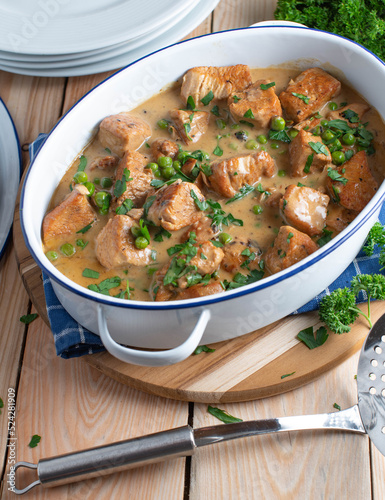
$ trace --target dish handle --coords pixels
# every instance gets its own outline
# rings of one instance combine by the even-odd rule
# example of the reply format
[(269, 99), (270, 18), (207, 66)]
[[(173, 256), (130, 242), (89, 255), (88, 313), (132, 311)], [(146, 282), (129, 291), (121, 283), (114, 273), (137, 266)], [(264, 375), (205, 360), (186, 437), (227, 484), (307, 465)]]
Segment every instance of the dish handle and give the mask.
[(161, 366), (170, 365), (182, 361), (192, 354), (200, 342), (211, 316), (211, 312), (207, 309), (203, 310), (194, 328), (188, 338), (180, 345), (174, 348), (166, 350), (152, 351), (128, 348), (117, 343), (111, 336), (108, 328), (103, 306), (99, 304), (97, 311), (99, 334), (104, 346), (111, 355), (124, 362), (144, 366)]

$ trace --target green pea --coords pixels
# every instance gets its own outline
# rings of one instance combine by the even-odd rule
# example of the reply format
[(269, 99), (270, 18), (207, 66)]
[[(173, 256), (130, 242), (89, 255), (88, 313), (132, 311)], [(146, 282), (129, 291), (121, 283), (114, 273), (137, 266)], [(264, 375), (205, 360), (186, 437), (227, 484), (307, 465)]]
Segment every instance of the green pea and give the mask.
[(142, 232), (140, 227), (138, 226), (132, 226), (131, 228), (131, 232), (134, 237), (135, 238), (139, 238), (137, 237), (142, 236)]
[(291, 128), (288, 132), (289, 137), (292, 139), (293, 139), (298, 135), (299, 131), (297, 129), (293, 128)]
[(102, 208), (107, 198), (110, 197), (109, 193), (108, 193), (104, 191), (100, 191), (96, 193), (94, 198), (95, 200), (96, 205), (100, 208)]
[(180, 151), (177, 156), (177, 159), (182, 162), (190, 155), (190, 152), (188, 151)]
[(328, 146), (331, 153), (338, 151), (342, 149), (342, 145), (338, 138), (334, 141)]
[(277, 116), (276, 116), (272, 118), (271, 123), (271, 129), (275, 130), (276, 131), (281, 131), (285, 129), (286, 123), (283, 117)]
[(220, 118), (218, 118), (217, 120), (216, 118), (216, 122), (217, 128), (224, 130), (222, 129), (226, 128), (227, 124), (226, 124), (225, 120), (224, 120)]
[(144, 249), (148, 246), (149, 242), (148, 241), (145, 237), (141, 236), (140, 236), (135, 239), (135, 246), (139, 249)]
[(45, 255), (46, 255), (47, 258), (51, 261), (55, 261), (58, 257), (58, 255), (56, 251), (47, 251)]
[(99, 209), (99, 213), (102, 215), (107, 215), (108, 213), (108, 209), (109, 211), (108, 207), (103, 207)]
[(108, 188), (112, 186), (113, 182), (111, 178), (109, 177), (103, 177), (100, 182), (100, 183), (103, 188)]
[(320, 136), (322, 130), (320, 125), (318, 125), (312, 130), (312, 134), (318, 136)]
[(175, 170), (180, 171), (181, 167), (181, 162), (177, 160), (173, 161), (173, 162), (172, 166)]
[(167, 129), (169, 125), (169, 122), (167, 120), (163, 119), (162, 119), (157, 122), (157, 126), (161, 129)]
[(167, 167), (172, 166), (173, 161), (171, 157), (166, 156), (162, 156), (158, 158), (158, 164), (160, 168), (164, 168)]
[(344, 163), (345, 161), (345, 154), (341, 151), (334, 151), (332, 154), (332, 162), (336, 165), (340, 165)]
[(334, 133), (330, 130), (325, 130), (322, 134), (322, 136), (321, 136), (324, 141), (330, 141), (335, 137)]
[(252, 140), (248, 140), (245, 145), (246, 149), (253, 150), (257, 149), (258, 148), (258, 144), (257, 141), (250, 139)]
[(279, 144), (277, 143), (272, 143), (271, 146), (272, 149), (277, 149), (279, 148)]
[(254, 205), (252, 209), (254, 213), (254, 214), (259, 215), (263, 212), (263, 207), (259, 205)]
[(168, 166), (164, 168), (163, 167), (161, 171), (162, 175), (165, 179), (169, 179), (175, 175), (175, 170), (172, 166)]
[(74, 182), (80, 184), (86, 182), (87, 182), (88, 178), (87, 174), (83, 171), (77, 171), (73, 178)]
[(322, 119), (320, 122), (320, 125), (323, 127), (327, 127), (329, 123), (330, 122), (326, 119)]
[(96, 185), (99, 185), (101, 181), (100, 182), (100, 178), (96, 177), (93, 179), (93, 183)]
[(286, 171), (282, 169), (283, 170), (279, 170), (278, 172), (278, 176), (281, 177), (285, 177), (286, 175)]
[(262, 135), (258, 135), (257, 139), (260, 144), (266, 144), (267, 142), (267, 137), (265, 135), (261, 134)]
[(328, 106), (330, 110), (334, 111), (335, 110), (338, 108), (338, 104), (335, 102), (330, 102)]
[(231, 242), (232, 241), (232, 237), (228, 233), (224, 233), (224, 232), (220, 234), (218, 238), (219, 238), (219, 241), (223, 244), (227, 244)]
[(65, 243), (60, 247), (60, 251), (65, 255), (69, 257), (73, 255), (76, 251), (73, 245), (69, 243)]
[(95, 185), (91, 182), (86, 182), (82, 184), (87, 188), (89, 192), (88, 196), (92, 196), (95, 191)]
[(354, 145), (355, 141), (355, 136), (351, 133), (347, 133), (343, 135), (342, 140), (345, 145)]

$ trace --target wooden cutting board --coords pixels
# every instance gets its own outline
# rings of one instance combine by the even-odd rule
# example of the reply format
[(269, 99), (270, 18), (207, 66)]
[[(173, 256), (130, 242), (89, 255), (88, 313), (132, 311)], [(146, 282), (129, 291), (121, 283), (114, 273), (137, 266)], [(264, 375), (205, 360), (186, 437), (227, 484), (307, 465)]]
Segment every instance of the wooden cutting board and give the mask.
[[(340, 335), (331, 334), (324, 345), (311, 351), (295, 337), (299, 331), (313, 325), (319, 325), (317, 312), (287, 317), (271, 325), (241, 337), (210, 345), (216, 352), (193, 355), (184, 361), (173, 366), (150, 368), (127, 364), (118, 360), (107, 353), (100, 353), (82, 357), (85, 361), (108, 376), (130, 386), (148, 393), (179, 400), (205, 403), (236, 402), (251, 400), (279, 394), (304, 385), (342, 362), (358, 350), (361, 346), (369, 331), (363, 320), (359, 319), (348, 334)], [(17, 264), (24, 284), (33, 304), (44, 321), (49, 324), (46, 308), (40, 268), (36, 264), (25, 245), (20, 226), (19, 197), (15, 209), (13, 236)], [(372, 312), (374, 321), (385, 311), (385, 304), (381, 302), (373, 303)]]

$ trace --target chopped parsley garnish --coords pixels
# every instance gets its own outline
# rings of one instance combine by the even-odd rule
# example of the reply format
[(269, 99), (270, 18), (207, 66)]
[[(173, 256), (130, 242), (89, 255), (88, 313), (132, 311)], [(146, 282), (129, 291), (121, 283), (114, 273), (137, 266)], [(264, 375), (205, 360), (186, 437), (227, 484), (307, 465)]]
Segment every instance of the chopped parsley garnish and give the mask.
[(235, 95), (233, 95), (233, 97), (234, 103), (235, 103), (239, 102), (242, 98), (239, 97)]
[(343, 132), (351, 132), (351, 128), (346, 121), (340, 119), (336, 119), (334, 120), (330, 120), (328, 124), (328, 128), (333, 128), (339, 130)]
[(190, 94), (187, 99), (187, 103), (186, 107), (188, 111), (189, 110), (194, 111), (195, 109), (195, 102), (192, 96)]
[(157, 242), (163, 242), (163, 238), (165, 237), (169, 239), (172, 235), (170, 232), (161, 227), (159, 231), (154, 235), (153, 240)]
[(154, 195), (147, 198), (146, 201), (143, 206), (144, 212), (143, 214), (145, 218), (147, 218), (148, 212), (154, 201), (155, 201), (156, 197), (155, 195)]
[(141, 236), (143, 236), (150, 244), (150, 236), (149, 231), (146, 225), (145, 226), (145, 221), (142, 219), (139, 220), (139, 225)]
[(209, 347), (205, 345), (201, 345), (197, 347), (193, 353), (195, 355), (197, 355), (203, 352), (210, 353), (215, 352), (215, 349), (209, 348)]
[(0, 400), (0, 415), (1, 413), (1, 408), (5, 407), (4, 406), (4, 403), (1, 397)]
[(251, 109), (249, 108), (244, 114), (243, 116), (246, 118), (249, 118), (254, 119), (254, 115)]
[(345, 185), (348, 181), (348, 179), (344, 177), (336, 170), (331, 167), (329, 167), (327, 171), (328, 176), (334, 181), (336, 181), (340, 182)]
[(92, 284), (88, 285), (88, 289), (95, 292), (106, 295), (109, 295), (109, 290), (113, 288), (115, 288), (121, 285), (121, 278), (117, 276), (110, 278), (108, 278), (104, 280), (98, 284)]
[(113, 193), (116, 198), (119, 198), (126, 190), (126, 180), (124, 174), (122, 178), (123, 179), (118, 179), (116, 180)]
[(222, 224), (228, 226), (232, 224), (239, 226), (243, 226), (243, 222), (241, 219), (237, 219), (230, 213), (226, 214), (226, 213), (222, 208), (219, 202), (211, 200), (206, 200), (208, 204), (212, 211), (213, 212), (207, 215), (207, 216), (212, 219), (212, 225), (216, 225), (221, 232), (222, 228)]
[(340, 200), (340, 196), (339, 195), (340, 191), (338, 187), (333, 185), (332, 187), (333, 193), (335, 198), (333, 199), (337, 202), (341, 201)]
[(211, 113), (216, 116), (218, 117), (220, 116), (219, 109), (217, 105), (216, 105), (211, 109)]
[(310, 100), (310, 98), (302, 94), (294, 92), (292, 92), (292, 95), (300, 99), (306, 104), (308, 104)]
[(111, 150), (109, 148), (105, 148), (105, 151), (109, 154), (111, 154)]
[(243, 420), (239, 418), (235, 417), (231, 415), (227, 412), (216, 407), (213, 407), (209, 405), (207, 411), (212, 415), (221, 421), (225, 423), (231, 423), (242, 422)]
[(241, 123), (250, 127), (250, 128), (254, 128), (254, 124), (245, 120), (239, 120), (239, 123)]
[(234, 289), (253, 283), (262, 279), (264, 275), (264, 271), (260, 270), (252, 270), (249, 275), (245, 275), (239, 272), (234, 275), (233, 281), (229, 282), (226, 280), (223, 281), (226, 290), (230, 290)]
[(194, 200), (195, 204), (199, 210), (204, 211), (208, 209), (210, 207), (204, 198), (203, 201), (199, 200), (199, 199), (196, 193), (192, 188), (190, 191), (190, 195), (193, 200)]
[(275, 86), (275, 82), (270, 82), (272, 83), (265, 84), (261, 84), (260, 87), (262, 90), (266, 90), (274, 86)]
[(259, 183), (256, 187), (255, 189), (260, 193), (265, 195), (266, 196), (272, 195), (270, 194), (272, 193), (268, 191), (263, 188), (261, 183)]
[(191, 127), (190, 123), (186, 122), (188, 123), (184, 123), (183, 126), (185, 130), (186, 137), (191, 141), (192, 141), (192, 139), (190, 135), (189, 134), (191, 131)]
[(78, 167), (78, 172), (80, 171), (84, 171), (86, 167), (87, 163), (87, 158), (83, 155), (80, 156), (80, 161)]
[(209, 164), (205, 163), (204, 163), (200, 165), (200, 169), (207, 177), (211, 175), (213, 173), (211, 168)]
[(244, 186), (240, 188), (240, 189), (233, 197), (226, 201), (226, 205), (233, 202), (243, 198), (247, 195), (254, 191), (255, 189), (254, 187), (247, 184), (244, 185)]
[(129, 280), (126, 280), (126, 288), (114, 296), (115, 298), (119, 298), (123, 299), (130, 300), (131, 296), (131, 291), (133, 291), (133, 290), (129, 285)]
[(359, 117), (357, 113), (350, 109), (348, 109), (342, 113), (342, 116), (346, 119), (351, 123), (357, 123), (360, 121)]
[(88, 245), (89, 241), (85, 241), (82, 239), (76, 239), (76, 246), (80, 247), (82, 250)]
[(38, 318), (38, 314), (34, 313), (32, 313), (30, 314), (24, 315), (20, 317), (20, 321), (25, 324), (27, 325), (34, 321), (34, 320)]
[(347, 161), (351, 159), (354, 154), (354, 151), (352, 149), (348, 149), (344, 152), (345, 156), (345, 161)]
[(130, 199), (128, 198), (123, 201), (123, 204), (116, 208), (116, 214), (120, 215), (124, 215), (128, 213), (134, 206), (134, 202)]
[(309, 155), (306, 161), (306, 163), (303, 171), (305, 172), (303, 173), (309, 173), (313, 160), (314, 156), (314, 153), (313, 153)]
[(217, 145), (214, 150), (213, 153), (213, 154), (217, 156), (222, 156), (223, 154), (223, 150), (219, 147), (221, 146)]
[(328, 243), (332, 238), (333, 231), (328, 230), (324, 228), (322, 231), (323, 236), (322, 236), (317, 240), (317, 244), (321, 247)]
[(34, 435), (33, 435), (28, 445), (30, 448), (34, 448), (39, 444), (41, 440), (41, 436), (40, 436), (36, 434)]
[(292, 232), (291, 232), (289, 232), (287, 239), (287, 243), (290, 244), (291, 237), (292, 239), (294, 235)]
[(326, 146), (323, 144), (319, 142), (310, 142), (308, 143), (312, 150), (317, 154), (323, 154), (327, 156), (329, 155), (329, 152)]
[(281, 379), (283, 379), (291, 376), (295, 374), (296, 373), (294, 370), (294, 372), (282, 375), (281, 374)]
[(326, 328), (322, 326), (317, 330), (315, 336), (314, 334), (313, 325), (303, 330), (298, 333), (297, 338), (305, 344), (309, 349), (313, 349), (320, 346), (324, 344), (329, 336)]
[(206, 106), (211, 102), (214, 97), (212, 90), (210, 90), (206, 96), (204, 96), (201, 100), (202, 104), (205, 106)]
[(87, 278), (98, 279), (100, 275), (101, 274), (97, 271), (87, 268), (85, 268), (82, 273), (82, 276)]
[(93, 223), (91, 223), (89, 224), (76, 232), (77, 234), (79, 233), (83, 234), (87, 232), (90, 228), (91, 229)]
[(280, 130), (278, 131), (270, 129), (268, 134), (270, 139), (284, 142), (285, 143), (290, 143), (291, 139), (287, 132), (288, 128), (286, 126), (284, 130)]

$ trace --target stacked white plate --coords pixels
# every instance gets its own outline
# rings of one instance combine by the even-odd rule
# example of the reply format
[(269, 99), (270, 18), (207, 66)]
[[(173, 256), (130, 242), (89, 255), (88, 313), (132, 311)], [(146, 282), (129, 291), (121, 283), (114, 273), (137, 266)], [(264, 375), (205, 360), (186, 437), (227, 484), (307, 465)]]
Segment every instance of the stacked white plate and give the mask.
[(73, 76), (91, 74), (119, 68), (163, 47), (179, 41), (201, 23), (217, 5), (220, 0), (19, 0), (12, 2), (8, 0), (0, 0), (0, 69), (15, 73), (40, 76)]

